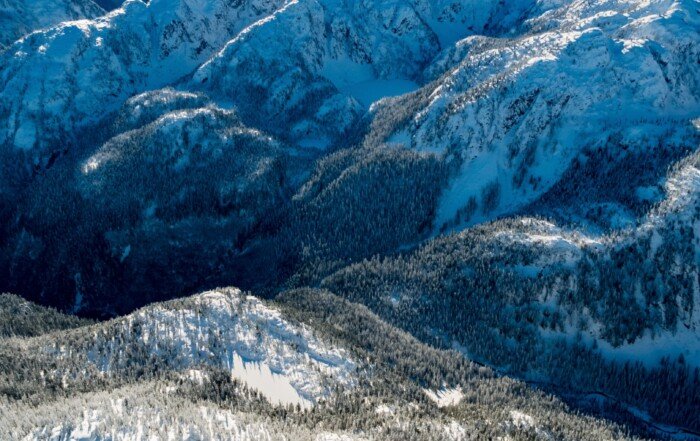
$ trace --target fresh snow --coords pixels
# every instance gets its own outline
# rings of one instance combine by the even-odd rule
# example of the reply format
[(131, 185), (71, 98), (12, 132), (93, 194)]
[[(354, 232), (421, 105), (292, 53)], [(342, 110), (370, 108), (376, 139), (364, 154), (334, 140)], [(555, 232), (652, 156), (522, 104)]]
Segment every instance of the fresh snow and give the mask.
[(454, 406), (458, 404), (462, 399), (464, 395), (461, 388), (442, 388), (444, 389), (436, 390), (424, 389), (424, 393), (440, 408), (445, 407)]
[(517, 221), (522, 225), (522, 230), (499, 230), (493, 237), (509, 245), (518, 244), (529, 247), (538, 247), (538, 257), (536, 262), (539, 267), (543, 267), (559, 263), (572, 265), (582, 258), (584, 249), (600, 250), (604, 249), (605, 237), (588, 236), (579, 231), (564, 229), (548, 221), (529, 218), (522, 218)]
[[(168, 85), (191, 73), (227, 42), (247, 26), (283, 6), (282, 0), (268, 0), (248, 2), (203, 2), (172, 0), (152, 0), (147, 3), (139, 1), (129, 1), (108, 15), (90, 20), (68, 22), (31, 34), (0, 53), (0, 93), (4, 98), (0, 103), (1, 113), (15, 116), (0, 119), (0, 143), (8, 142), (17, 148), (37, 151), (36, 162), (41, 163), (51, 154), (45, 151), (55, 144), (67, 144), (64, 139), (57, 141), (59, 135), (96, 122), (99, 118), (115, 110), (133, 95)], [(40, 112), (42, 120), (41, 131), (34, 123)]]
[[(177, 397), (170, 386), (164, 387), (146, 383), (146, 386), (129, 387), (103, 392), (92, 393), (65, 400), (63, 405), (52, 403), (41, 404), (37, 406), (27, 406), (25, 413), (35, 424), (16, 438), (24, 441), (39, 440), (58, 441), (111, 439), (125, 441), (153, 440), (157, 439), (180, 440), (222, 439), (221, 436), (239, 441), (285, 440), (308, 436), (305, 432), (288, 427), (286, 433), (281, 432), (279, 427), (274, 427), (258, 415), (230, 411), (211, 404), (199, 404)], [(180, 410), (176, 415), (156, 405), (163, 402), (162, 395), (169, 395), (166, 399), (172, 401), (172, 408)], [(78, 413), (73, 413), (75, 409), (83, 409)]]
[[(560, 180), (574, 158), (587, 148), (608, 148), (611, 137), (621, 137), (620, 143), (640, 151), (663, 143), (684, 145), (679, 135), (687, 132), (688, 121), (697, 116), (700, 105), (700, 93), (682, 78), (697, 77), (696, 64), (686, 48), (695, 53), (700, 36), (698, 13), (688, 2), (611, 0), (584, 2), (563, 2), (553, 10), (528, 20), (525, 27), (534, 30), (512, 40), (467, 37), (441, 53), (426, 71), (426, 77), (439, 79), (439, 84), (429, 84), (431, 99), (413, 115), (408, 134), (401, 134), (401, 139), (410, 138), (412, 149), (436, 153), (455, 162), (459, 169), (442, 193), (434, 224), (436, 233), (481, 223), (516, 211), (536, 199)], [(488, 188), (499, 188), (498, 194), (488, 205), (483, 202)], [(476, 201), (476, 208), (467, 216), (459, 211)]]
[(359, 64), (346, 58), (338, 60), (328, 59), (321, 72), (328, 79), (342, 92), (353, 97), (367, 109), (371, 104), (383, 98), (401, 95), (414, 91), (419, 87), (417, 83), (409, 79), (378, 79), (370, 64)]
[[(86, 352), (89, 362), (106, 374), (121, 367), (124, 345), (137, 347), (163, 358), (163, 362), (172, 368), (189, 372), (201, 363), (229, 370), (232, 376), (260, 392), (273, 404), (290, 404), (308, 407), (330, 394), (335, 385), (352, 388), (356, 383), (356, 362), (352, 360), (346, 350), (331, 346), (316, 337), (305, 326), (287, 321), (279, 310), (266, 305), (255, 297), (243, 295), (238, 289), (228, 288), (208, 292), (183, 300), (150, 306), (112, 322), (103, 330), (95, 334)], [(61, 358), (77, 356), (71, 348), (63, 346), (57, 350), (48, 346), (45, 350)], [(131, 331), (136, 327), (139, 333)], [(115, 346), (117, 341), (125, 342)]]
[(535, 426), (535, 421), (533, 417), (523, 412), (516, 410), (511, 410), (510, 413), (511, 420), (515, 426), (523, 429), (527, 429), (531, 428)]
[[(206, 91), (217, 100), (228, 100), (236, 103), (238, 107), (264, 121), (274, 118), (276, 122), (271, 128), (294, 141), (325, 138), (336, 140), (357, 123), (372, 103), (384, 98), (407, 93), (416, 89), (423, 81), (422, 69), (453, 39), (459, 39), (492, 25), (497, 26), (512, 20), (502, 3), (494, 0), (482, 1), (428, 0), (387, 2), (374, 0), (362, 3), (333, 0), (305, 1), (301, 0), (288, 3), (273, 14), (254, 23), (228, 42), (223, 49), (199, 68), (192, 78), (191, 86)], [(521, 5), (511, 9), (522, 12), (528, 5)], [(305, 106), (300, 115), (298, 107), (301, 102)]]
[(86, 18), (97, 18), (106, 12), (91, 0), (3, 0), (0, 4), (0, 51), (3, 46), (8, 46), (25, 35), (37, 30), (58, 24), (62, 22)]
[(599, 350), (607, 358), (623, 362), (628, 361), (638, 361), (649, 367), (658, 366), (663, 357), (667, 357), (674, 361), (682, 354), (687, 365), (700, 368), (700, 326), (690, 328), (680, 323), (674, 333), (664, 330), (654, 333), (647, 330), (643, 336), (636, 339), (631, 343), (625, 343), (616, 347), (601, 339), (597, 340)]
[(263, 362), (246, 362), (239, 354), (232, 354), (232, 361), (230, 369), (233, 377), (245, 383), (250, 387), (259, 391), (273, 404), (292, 405), (298, 405), (304, 408), (308, 408), (313, 404), (309, 399), (303, 398), (291, 383), (289, 378), (284, 375), (277, 374), (272, 372), (267, 364)]

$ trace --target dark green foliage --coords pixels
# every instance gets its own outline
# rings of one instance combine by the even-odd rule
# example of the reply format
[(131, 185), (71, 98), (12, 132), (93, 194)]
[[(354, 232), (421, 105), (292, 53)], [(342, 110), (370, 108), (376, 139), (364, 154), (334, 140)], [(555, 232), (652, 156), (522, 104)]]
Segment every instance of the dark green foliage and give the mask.
[(61, 313), (53, 308), (43, 307), (27, 301), (18, 296), (11, 294), (0, 294), (0, 338), (18, 336), (27, 337), (36, 336), (59, 330), (75, 328), (88, 325), (92, 321)]
[(440, 190), (446, 179), (445, 169), (437, 158), (431, 155), (420, 155), (404, 149), (377, 148), (342, 151), (319, 162), (317, 170), (295, 198), (295, 210), (290, 222), (281, 239), (282, 244), (292, 244), (303, 265), (294, 281), (296, 285), (315, 281), (339, 266), (369, 256), (393, 251), (402, 245), (413, 243), (431, 231), (434, 212)]
[[(94, 151), (64, 158), (26, 186), (19, 194), (14, 212), (22, 216), (12, 216), (8, 200), (7, 221), (2, 226), (3, 245), (0, 254), (0, 287), (63, 309), (74, 309), (83, 314), (101, 316), (128, 312), (149, 302), (185, 295), (207, 286), (231, 283), (236, 273), (228, 272), (251, 237), (263, 235), (266, 230), (276, 228), (289, 196), (287, 180), (287, 160), (279, 144), (259, 132), (245, 128), (233, 113), (210, 107), (190, 109), (194, 104), (186, 100), (177, 103), (185, 109), (156, 117), (143, 109), (138, 123), (144, 126), (113, 138)], [(119, 127), (134, 123), (121, 116), (114, 125)], [(37, 293), (51, 293), (40, 298)]]
[[(585, 340), (567, 341), (560, 337), (543, 338), (542, 334), (554, 331), (563, 332), (571, 325), (581, 333), (594, 323), (603, 325), (599, 336), (615, 345), (635, 341), (645, 330), (677, 327), (684, 314), (670, 305), (692, 305), (696, 261), (685, 229), (658, 230), (665, 240), (652, 254), (649, 250), (650, 242), (643, 237), (620, 241), (605, 252), (595, 247), (581, 249), (582, 257), (573, 264), (560, 261), (555, 250), (533, 243), (522, 244), (508, 239), (523, 234), (544, 234), (535, 227), (537, 221), (500, 221), (431, 242), (414, 252), (400, 257), (368, 260), (349, 267), (325, 279), (322, 285), (352, 302), (364, 304), (383, 318), (425, 341), (441, 347), (460, 347), (467, 357), (496, 366), (505, 373), (534, 378), (542, 377), (570, 391), (604, 391), (619, 399), (646, 410), (655, 418), (697, 430), (700, 426), (696, 410), (700, 405), (700, 383), (693, 375), (693, 368), (671, 361), (657, 368), (649, 369), (638, 363), (624, 365), (608, 362)], [(667, 271), (679, 263), (688, 267)], [(641, 306), (637, 300), (640, 296), (646, 303)]]
[[(565, 223), (580, 224), (587, 224), (607, 230), (621, 228), (619, 217), (628, 223), (633, 223), (645, 214), (663, 198), (663, 177), (674, 164), (691, 153), (700, 140), (697, 133), (689, 129), (690, 133), (685, 134), (685, 140), (679, 144), (673, 140), (670, 133), (652, 141), (658, 144), (651, 148), (646, 144), (642, 150), (625, 144), (621, 139), (612, 137), (607, 142), (606, 148), (586, 149), (572, 163), (559, 181), (539, 199), (524, 210), (528, 214), (545, 214)], [(639, 121), (640, 125), (660, 126), (668, 124), (668, 121)], [(685, 121), (678, 121), (675, 127), (685, 127)], [(639, 192), (644, 189), (647, 195)]]

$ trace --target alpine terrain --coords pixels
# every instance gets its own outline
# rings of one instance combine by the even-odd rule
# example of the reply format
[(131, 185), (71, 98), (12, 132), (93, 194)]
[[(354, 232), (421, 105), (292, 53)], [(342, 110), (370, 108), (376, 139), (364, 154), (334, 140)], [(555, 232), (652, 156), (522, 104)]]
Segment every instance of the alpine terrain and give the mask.
[(0, 440), (232, 439), (241, 440), (577, 440), (700, 439), (700, 0), (0, 0), (0, 293), (0, 378)]

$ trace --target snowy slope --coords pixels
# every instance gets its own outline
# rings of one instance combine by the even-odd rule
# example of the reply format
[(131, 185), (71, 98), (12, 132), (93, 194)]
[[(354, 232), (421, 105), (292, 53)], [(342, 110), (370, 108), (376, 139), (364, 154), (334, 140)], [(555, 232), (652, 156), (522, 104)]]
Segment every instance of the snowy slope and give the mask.
[[(615, 347), (603, 345), (601, 350), (611, 356), (626, 360), (640, 360), (649, 365), (654, 365), (664, 357), (674, 358), (681, 354), (690, 366), (700, 366), (700, 157), (697, 152), (677, 164), (663, 184), (666, 196), (662, 202), (643, 219), (639, 227), (612, 242), (613, 250), (622, 251), (641, 242), (646, 244), (644, 249), (648, 263), (654, 264), (675, 283), (667, 283), (657, 289), (664, 294), (662, 311), (663, 323), (659, 327), (651, 329), (635, 340)], [(675, 320), (668, 320), (675, 315)]]
[(86, 394), (53, 403), (46, 403), (37, 407), (20, 405), (12, 409), (23, 418), (5, 422), (10, 424), (2, 429), (2, 434), (26, 441), (34, 440), (113, 439), (138, 441), (145, 439), (234, 439), (243, 441), (305, 439), (325, 439), (319, 434), (294, 424), (279, 424), (254, 413), (227, 410), (212, 403), (195, 403), (176, 395), (177, 387), (173, 384), (160, 384), (147, 383), (136, 386), (130, 386), (111, 391)]
[(314, 336), (309, 329), (289, 321), (277, 310), (235, 289), (223, 289), (205, 293), (183, 300), (149, 306), (130, 315), (91, 329), (74, 331), (63, 339), (46, 342), (39, 340), (32, 344), (64, 366), (74, 366), (46, 374), (61, 378), (68, 382), (86, 380), (93, 372), (116, 376), (128, 374), (134, 356), (140, 355), (144, 360), (156, 360), (161, 369), (175, 370), (189, 376), (197, 376), (197, 366), (209, 366), (223, 369), (252, 389), (258, 391), (273, 404), (297, 404), (306, 407), (331, 394), (334, 387), (351, 388), (356, 382), (355, 370), (357, 366), (345, 350), (330, 345)]
[[(443, 441), (464, 439), (469, 432), (489, 437), (524, 436), (529, 428), (510, 424), (515, 408), (546, 436), (580, 440), (628, 439), (623, 427), (572, 412), (560, 401), (508, 378), (496, 377), (489, 369), (472, 364), (453, 351), (439, 351), (386, 324), (359, 305), (353, 305), (318, 290), (289, 291), (280, 303), (264, 303), (233, 288), (212, 291), (188, 298), (150, 306), (120, 319), (32, 338), (0, 339), (0, 439), (116, 439), (133, 440), (150, 439), (337, 440), (412, 439)], [(266, 364), (279, 383), (272, 389), (259, 388), (260, 366)], [(318, 399), (311, 408), (311, 401), (285, 400), (282, 379), (298, 394)], [(232, 355), (247, 359), (247, 371), (226, 363)]]
[[(195, 79), (195, 85), (211, 80), (207, 87), (223, 102), (233, 102), (242, 107), (261, 101), (264, 107), (248, 109), (255, 123), (273, 116), (275, 124), (291, 131), (293, 139), (324, 145), (349, 129), (368, 105), (381, 97), (408, 91), (421, 81), (421, 71), (440, 50), (460, 38), (478, 31), (501, 32), (513, 29), (530, 4), (507, 6), (499, 2), (402, 1), (364, 5), (347, 2), (305, 0), (294, 2), (268, 0), (238, 3), (219, 1), (208, 3), (191, 0), (158, 0), (147, 3), (132, 0), (102, 19), (65, 24), (36, 34), (6, 51), (2, 59), (3, 72), (0, 78), (0, 91), (12, 100), (1, 109), (0, 142), (19, 149), (32, 151), (29, 162), (42, 166), (50, 155), (44, 151), (53, 143), (76, 142), (72, 132), (111, 110), (134, 93), (167, 85), (183, 77), (226, 45)], [(286, 41), (284, 45), (268, 44), (272, 41)], [(67, 90), (76, 90), (76, 94), (62, 94)]]
[(136, 93), (166, 85), (191, 72), (225, 42), (250, 23), (272, 12), (281, 5), (282, 1), (264, 0), (238, 3), (221, 1), (209, 2), (190, 0), (154, 0), (146, 4), (138, 0), (132, 0), (103, 18), (65, 23), (49, 30), (38, 32), (17, 43), (0, 55), (0, 93), (4, 98), (0, 106), (0, 144), (11, 151), (25, 150), (30, 164), (43, 166), (60, 145), (78, 143), (75, 130), (89, 123), (94, 123), (107, 113), (115, 110), (128, 98)]
[(619, 1), (566, 2), (524, 22), (524, 33), (514, 38), (468, 37), (442, 53), (426, 71), (426, 76), (437, 79), (425, 88), (431, 93), (394, 136), (408, 147), (421, 151), (439, 153), (459, 169), (444, 193), (437, 212), (436, 228), (475, 224), (515, 210), (535, 199), (559, 180), (574, 158), (587, 149), (610, 149), (613, 156), (623, 150), (638, 151), (661, 145), (668, 149), (688, 147), (687, 129), (699, 110), (700, 73), (697, 67), (700, 18), (695, 2), (662, 0), (635, 2)]
[[(697, 195), (700, 189), (696, 187), (692, 192), (683, 192), (682, 197), (693, 196), (693, 203), (679, 202), (675, 193), (639, 227), (618, 235), (585, 236), (579, 232), (564, 229), (545, 221), (523, 218), (518, 229), (499, 229), (489, 240), (509, 253), (518, 252), (535, 253), (536, 258), (524, 265), (516, 261), (507, 265), (523, 277), (534, 278), (546, 274), (555, 274), (561, 279), (553, 284), (543, 281), (538, 301), (545, 310), (554, 306), (564, 318), (565, 325), (557, 332), (541, 329), (546, 338), (584, 339), (588, 345), (594, 343), (608, 360), (640, 362), (649, 367), (658, 366), (664, 357), (675, 361), (681, 355), (689, 366), (700, 367), (700, 290), (698, 282), (700, 263), (697, 252), (687, 250), (687, 244), (697, 250), (700, 238), (697, 232)], [(614, 254), (631, 254), (640, 249), (642, 254), (642, 271), (629, 277), (628, 285), (606, 295), (623, 299), (620, 304), (603, 296), (604, 305), (582, 305), (576, 301), (570, 302), (563, 298), (562, 286), (570, 282), (569, 289), (579, 290), (592, 289), (579, 281), (585, 268), (591, 261), (591, 255), (600, 260), (604, 275), (611, 265), (628, 264)], [(639, 315), (644, 327), (635, 335), (622, 339), (613, 335), (626, 327), (622, 318), (612, 321), (598, 309), (606, 308), (610, 311), (621, 310), (621, 315)], [(668, 186), (677, 186), (679, 180), (692, 179), (697, 184), (698, 169), (694, 165), (681, 170), (669, 180)], [(693, 212), (692, 218), (678, 219), (685, 213)], [(677, 211), (667, 211), (667, 204), (675, 206)], [(643, 286), (648, 280), (658, 278), (649, 286)], [(691, 234), (687, 235), (687, 226), (692, 226)], [(568, 278), (570, 270), (577, 276)]]
[[(349, 266), (323, 280), (322, 286), (351, 301), (365, 304), (381, 317), (425, 340), (458, 350), (470, 359), (477, 360), (501, 371), (557, 388), (565, 394), (594, 393), (643, 411), (640, 415), (697, 431), (700, 421), (696, 416), (700, 393), (696, 373), (700, 367), (700, 299), (697, 204), (693, 202), (685, 213), (692, 212), (694, 217), (677, 223), (673, 212), (635, 229), (598, 236), (582, 233), (541, 219), (525, 218), (507, 219), (470, 228), (462, 232), (428, 241), (415, 250), (396, 257), (366, 260)], [(454, 391), (447, 388), (427, 392), (439, 404), (453, 396)], [(680, 173), (686, 177), (697, 175), (697, 167)], [(679, 180), (672, 178), (669, 185), (677, 185)]]
[(512, 25), (528, 6), (528, 2), (507, 5), (494, 1), (483, 2), (425, 1), (380, 1), (362, 2), (327, 0), (299, 0), (291, 3), (273, 15), (252, 25), (226, 45), (221, 51), (198, 70), (191, 85), (205, 89), (213, 96), (231, 100), (260, 125), (271, 119), (270, 129), (298, 141), (324, 146), (336, 141), (355, 124), (366, 108), (377, 99), (412, 91), (422, 79), (421, 71), (444, 46), (449, 46), (453, 40), (491, 27), (498, 29)]
[(1, 0), (0, 5), (0, 48), (8, 46), (25, 35), (40, 29), (55, 25), (61, 22), (82, 19), (91, 19), (103, 15), (106, 11), (91, 0), (34, 0), (30, 1), (24, 0)]

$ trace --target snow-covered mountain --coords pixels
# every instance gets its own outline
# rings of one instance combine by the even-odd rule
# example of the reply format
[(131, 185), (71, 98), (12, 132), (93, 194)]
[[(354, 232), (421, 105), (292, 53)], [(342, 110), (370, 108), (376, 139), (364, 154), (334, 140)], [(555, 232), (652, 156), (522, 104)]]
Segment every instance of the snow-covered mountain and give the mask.
[(22, 338), (0, 338), (0, 384), (4, 393), (0, 398), (0, 437), (11, 439), (65, 439), (117, 437), (132, 441), (149, 437), (204, 438), (332, 440), (395, 439), (459, 440), (471, 433), (478, 437), (539, 435), (573, 439), (628, 438), (619, 425), (575, 414), (557, 399), (507, 378), (497, 378), (489, 369), (476, 366), (454, 352), (434, 350), (386, 324), (364, 309), (326, 293), (315, 291), (288, 292), (278, 303), (265, 303), (232, 287), (151, 306), (116, 320)]
[[(697, 408), (700, 365), (700, 295), (698, 246), (700, 242), (698, 192), (700, 172), (697, 152), (678, 162), (661, 184), (664, 199), (639, 220), (637, 227), (601, 234), (559, 225), (541, 218), (519, 217), (496, 221), (432, 240), (404, 255), (383, 259), (371, 259), (349, 266), (326, 278), (321, 285), (349, 300), (366, 305), (387, 320), (432, 343), (461, 351), (470, 358), (485, 361), (505, 373), (519, 375), (537, 382), (560, 384), (570, 391), (603, 390), (649, 412), (652, 417), (696, 430), (700, 423), (691, 409)], [(668, 404), (681, 395), (687, 398), (678, 408)], [(682, 385), (677, 390), (671, 379), (678, 379)], [(624, 364), (625, 373), (616, 371)], [(585, 365), (585, 371), (575, 367)]]
[(358, 382), (355, 372), (357, 364), (345, 351), (329, 346), (315, 338), (309, 330), (286, 321), (277, 309), (267, 307), (256, 298), (245, 295), (235, 288), (203, 293), (183, 301), (174, 301), (168, 304), (151, 306), (103, 326), (88, 335), (79, 330), (52, 345), (36, 348), (62, 364), (78, 367), (79, 371), (63, 370), (47, 373), (64, 381), (80, 381), (82, 375), (117, 375), (127, 373), (135, 362), (134, 357), (157, 360), (158, 369), (176, 370), (191, 376), (207, 375), (196, 370), (200, 365), (225, 369), (234, 378), (259, 392), (273, 404), (309, 406), (329, 396), (335, 387), (350, 388)]
[[(378, 98), (406, 93), (416, 88), (422, 79), (422, 70), (443, 47), (459, 37), (485, 30), (489, 25), (501, 27), (509, 26), (528, 4), (506, 6), (501, 2), (406, 1), (372, 2), (333, 1), (294, 1), (267, 19), (257, 22), (228, 43), (222, 51), (198, 69), (193, 78), (193, 87), (202, 87), (215, 96), (229, 99), (248, 112), (256, 122), (271, 121), (270, 130), (305, 144), (316, 146), (332, 145), (355, 124), (366, 108)], [(281, 39), (285, 44), (273, 44)]]
[[(698, 201), (700, 126), (700, 6), (697, 0), (149, 0), (130, 0), (106, 13), (90, 3), (0, 2), (0, 35), (9, 40), (0, 54), (0, 288), (69, 313), (116, 320), (95, 325), (5, 299), (23, 319), (2, 331), (25, 336), (4, 339), (1, 365), (54, 374), (51, 380), (6, 375), (10, 415), (31, 414), (30, 423), (15, 426), (30, 437), (100, 436), (113, 428), (126, 438), (159, 423), (159, 413), (147, 410), (174, 397), (189, 413), (202, 398), (201, 412), (208, 429), (171, 409), (162, 413), (176, 437), (190, 429), (199, 437), (234, 429), (243, 436), (355, 437), (404, 439), (414, 429), (444, 438), (509, 436), (521, 430), (545, 439), (559, 428), (527, 409), (508, 375), (536, 383), (581, 410), (625, 422), (629, 429), (697, 432), (700, 389), (700, 239)], [(271, 383), (302, 410), (285, 423), (264, 386)], [(177, 302), (145, 305), (233, 284), (276, 300), (275, 307), (232, 290), (218, 290)], [(498, 370), (500, 384), (490, 375), (468, 383), (467, 357)], [(23, 409), (12, 397), (24, 395), (56, 393), (46, 408)], [(570, 437), (581, 422), (567, 410), (556, 411)], [(75, 416), (58, 408), (73, 409), (82, 398), (94, 404), (94, 412)], [(119, 400), (129, 393), (139, 397), (133, 414), (123, 413)], [(13, 359), (13, 350), (42, 354), (28, 365)], [(386, 346), (382, 331), (401, 341), (394, 349)], [(44, 317), (47, 326), (30, 326), (27, 317)], [(61, 417), (41, 422), (48, 409)], [(375, 385), (389, 381), (391, 393)], [(256, 362), (255, 376), (245, 363)], [(349, 421), (361, 416), (361, 428)]]
[(0, 5), (0, 49), (8, 46), (22, 37), (34, 31), (56, 25), (61, 22), (84, 19), (92, 19), (104, 14), (105, 10), (92, 0), (35, 0), (31, 1), (21, 0), (1, 0)]
[(421, 101), (390, 134), (389, 140), (420, 151), (435, 152), (446, 157), (457, 169), (443, 194), (436, 213), (435, 228), (475, 224), (516, 210), (534, 200), (553, 186), (582, 152), (604, 149), (611, 150), (609, 161), (625, 160), (623, 155), (652, 148), (672, 151), (697, 147), (697, 132), (689, 126), (700, 110), (700, 73), (697, 67), (700, 17), (695, 1), (660, 1), (642, 2), (622, 1), (566, 2), (524, 22), (522, 34), (513, 38), (468, 37), (442, 53), (426, 70), (426, 77), (437, 79), (428, 85), (429, 93), (415, 95)]
[(165, 86), (190, 73), (228, 40), (247, 26), (281, 6), (282, 2), (264, 0), (249, 2), (216, 1), (212, 3), (192, 0), (155, 0), (148, 3), (132, 0), (108, 15), (97, 19), (65, 23), (45, 31), (34, 33), (13, 45), (0, 55), (0, 63), (3, 67), (0, 79), (0, 92), (3, 96), (0, 126), (0, 143), (15, 154), (10, 158), (25, 157), (25, 163), (14, 164), (21, 168), (50, 165), (50, 159), (59, 155), (69, 146), (79, 144), (76, 131), (115, 110), (128, 98), (137, 93)]

